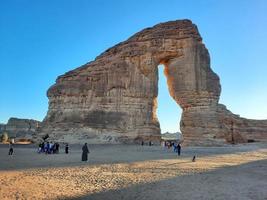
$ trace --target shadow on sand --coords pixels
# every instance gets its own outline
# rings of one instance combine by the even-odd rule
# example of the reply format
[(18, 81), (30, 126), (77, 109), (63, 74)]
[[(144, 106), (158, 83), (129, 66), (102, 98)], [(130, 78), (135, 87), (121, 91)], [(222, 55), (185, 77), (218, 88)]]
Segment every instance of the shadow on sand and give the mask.
[(267, 160), (260, 160), (236, 166), (218, 168), (204, 173), (199, 173), (188, 175), (184, 175), (173, 178), (145, 184), (134, 185), (129, 187), (115, 190), (111, 190), (92, 194), (87, 194), (77, 197), (61, 198), (67, 200), (130, 200), (134, 199), (143, 200), (148, 200), (152, 199), (154, 200), (173, 199), (186, 200), (190, 199), (207, 200), (226, 200), (224, 199), (232, 200), (236, 199), (249, 200), (267, 200)]

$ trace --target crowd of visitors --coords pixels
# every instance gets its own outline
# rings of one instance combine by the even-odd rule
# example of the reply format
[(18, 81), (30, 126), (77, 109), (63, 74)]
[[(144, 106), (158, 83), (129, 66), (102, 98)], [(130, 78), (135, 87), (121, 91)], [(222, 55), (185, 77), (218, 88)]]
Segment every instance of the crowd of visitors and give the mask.
[[(40, 142), (38, 149), (38, 153), (53, 154), (58, 154), (59, 152), (60, 144), (58, 142), (52, 143), (54, 142), (42, 142), (41, 144)], [(88, 147), (86, 142), (82, 148), (82, 161), (88, 161), (88, 153), (90, 153)], [(67, 142), (65, 145), (65, 153), (68, 154), (69, 152), (69, 146)]]
[(177, 153), (179, 157), (181, 153), (181, 146), (179, 142), (174, 142), (164, 141), (163, 145), (165, 149), (166, 148), (169, 148), (167, 149), (173, 148), (173, 151)]
[[(151, 141), (149, 141), (148, 144), (148, 146), (153, 146), (153, 142)], [(142, 139), (141, 144), (142, 147), (143, 145), (144, 147), (145, 143)]]
[(47, 142), (42, 142), (41, 144), (40, 142), (38, 149), (38, 153), (53, 154), (57, 154), (59, 153), (59, 149), (60, 147), (59, 143), (55, 142), (57, 143)]

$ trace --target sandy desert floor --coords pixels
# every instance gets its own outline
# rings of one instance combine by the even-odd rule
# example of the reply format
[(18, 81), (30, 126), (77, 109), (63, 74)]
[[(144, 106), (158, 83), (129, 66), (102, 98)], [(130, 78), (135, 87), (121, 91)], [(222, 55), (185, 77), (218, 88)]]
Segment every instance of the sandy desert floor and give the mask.
[[(15, 153), (12, 157), (7, 155), (8, 145), (0, 145), (0, 199), (65, 199), (69, 200), (96, 199), (111, 199), (115, 200), (124, 199), (151, 199), (155, 200), (172, 199), (186, 200), (191, 199), (205, 200), (212, 199), (232, 200), (237, 199), (246, 200), (251, 199), (256, 200), (267, 200), (267, 144), (259, 143), (220, 147), (184, 147), (180, 158), (172, 150), (164, 149), (159, 146), (111, 145), (89, 145), (90, 153), (88, 162), (81, 163), (81, 145), (70, 146), (70, 154), (66, 155), (62, 152), (56, 155), (37, 154), (35, 146), (23, 145), (15, 145)], [(196, 163), (191, 161), (193, 155), (197, 155)]]

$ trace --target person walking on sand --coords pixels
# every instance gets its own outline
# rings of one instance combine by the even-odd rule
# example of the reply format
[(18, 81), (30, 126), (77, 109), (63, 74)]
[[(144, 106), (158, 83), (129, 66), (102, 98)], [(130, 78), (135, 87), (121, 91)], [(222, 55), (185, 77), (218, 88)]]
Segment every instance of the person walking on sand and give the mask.
[(176, 144), (175, 142), (173, 146), (173, 151), (176, 152), (178, 152), (178, 149), (177, 151), (178, 147), (178, 143)]
[(179, 142), (177, 145), (177, 150), (178, 156), (180, 156), (181, 150), (181, 146)]
[(10, 142), (9, 147), (9, 151), (8, 155), (13, 155), (13, 151), (15, 150), (13, 150), (13, 146), (12, 142)]
[(55, 145), (55, 151), (58, 155), (59, 151), (59, 148), (60, 146), (58, 142), (56, 142)]
[(68, 154), (69, 153), (69, 149), (68, 142), (65, 146), (65, 153)]
[(86, 142), (82, 148), (82, 161), (87, 161), (88, 159), (88, 153), (90, 153)]
[(196, 160), (196, 155), (194, 155), (192, 159), (192, 162), (195, 162)]
[(46, 142), (45, 147), (44, 145), (45, 153), (46, 154), (48, 154), (49, 150), (49, 142)]

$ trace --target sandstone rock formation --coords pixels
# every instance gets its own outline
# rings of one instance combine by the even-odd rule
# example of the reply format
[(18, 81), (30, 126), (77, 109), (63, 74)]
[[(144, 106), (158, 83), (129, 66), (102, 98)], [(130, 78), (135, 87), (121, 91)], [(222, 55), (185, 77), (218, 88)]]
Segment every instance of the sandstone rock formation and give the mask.
[(193, 144), (214, 144), (224, 141), (245, 142), (249, 139), (267, 139), (267, 121), (260, 121), (243, 119), (233, 114), (222, 105), (218, 104), (221, 89), (219, 78), (210, 67), (210, 57), (196, 26), (189, 20), (179, 20), (159, 24), (151, 28), (145, 29), (102, 53), (93, 61), (88, 63), (57, 78), (56, 83), (48, 90), (47, 95), (49, 99), (49, 109), (41, 130), (41, 135), (48, 133), (53, 137), (61, 141), (77, 142), (83, 139), (87, 139), (92, 142), (121, 142), (158, 139), (160, 135), (160, 126), (156, 116), (158, 87), (158, 65), (164, 64), (170, 94), (173, 98), (183, 109), (182, 119), (180, 123), (185, 142)]
[(0, 123), (0, 133), (4, 131), (6, 126), (6, 124)]
[(38, 131), (37, 130), (40, 126), (41, 122), (40, 122), (36, 120), (28, 119), (10, 118), (7, 124), (1, 124), (0, 127), (0, 134), (6, 132), (8, 133), (9, 137), (14, 137), (17, 139), (32, 139), (34, 134)]

